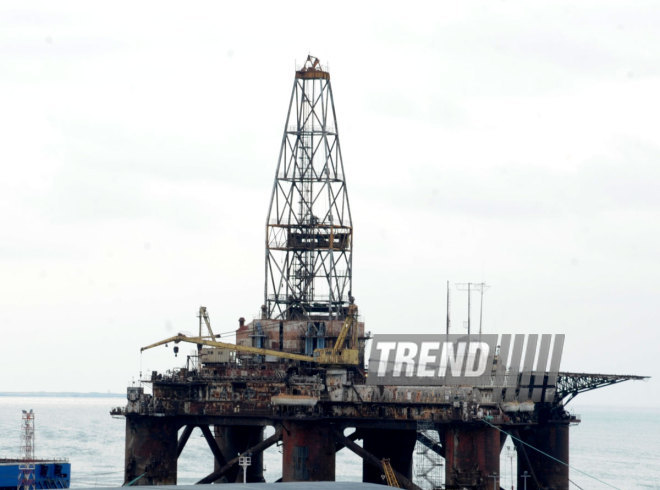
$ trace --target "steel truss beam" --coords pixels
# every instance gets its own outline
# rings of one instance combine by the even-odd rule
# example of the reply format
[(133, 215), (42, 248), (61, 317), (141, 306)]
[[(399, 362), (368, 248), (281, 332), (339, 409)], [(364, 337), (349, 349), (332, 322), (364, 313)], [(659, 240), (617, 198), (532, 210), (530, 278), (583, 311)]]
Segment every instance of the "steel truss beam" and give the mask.
[(556, 401), (563, 402), (564, 406), (580, 393), (615, 384), (630, 380), (641, 380), (648, 379), (648, 376), (626, 375), (596, 374), (581, 373), (559, 372), (557, 382)]

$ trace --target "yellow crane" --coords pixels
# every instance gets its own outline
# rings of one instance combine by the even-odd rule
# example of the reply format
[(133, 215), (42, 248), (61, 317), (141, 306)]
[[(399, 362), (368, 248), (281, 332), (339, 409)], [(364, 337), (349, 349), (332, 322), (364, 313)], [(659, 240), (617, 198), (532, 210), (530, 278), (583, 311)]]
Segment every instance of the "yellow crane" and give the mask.
[[(196, 337), (188, 336), (180, 333), (176, 335), (141, 348), (141, 352), (164, 344), (184, 342), (211, 347), (230, 350), (243, 353), (275, 357), (322, 364), (339, 365), (357, 365), (359, 361), (357, 345), (358, 341), (357, 328), (357, 306), (350, 303), (347, 314), (337, 339), (333, 348), (321, 349), (316, 349), (313, 356), (291, 353), (283, 351), (240, 345), (216, 341), (210, 326), (210, 321), (205, 307), (200, 307), (200, 335)], [(210, 336), (201, 336), (201, 322), (202, 318), (206, 323)], [(352, 330), (352, 344), (350, 348), (343, 348), (348, 336), (348, 332)], [(175, 346), (175, 354), (179, 348)]]
[[(348, 308), (348, 312), (336, 341), (332, 348), (318, 349), (314, 350), (314, 357), (318, 358), (318, 362), (322, 364), (347, 364), (356, 365), (359, 363), (358, 346), (357, 306), (351, 303)], [(344, 344), (346, 343), (349, 331), (352, 331), (352, 338), (350, 348), (344, 348)]]

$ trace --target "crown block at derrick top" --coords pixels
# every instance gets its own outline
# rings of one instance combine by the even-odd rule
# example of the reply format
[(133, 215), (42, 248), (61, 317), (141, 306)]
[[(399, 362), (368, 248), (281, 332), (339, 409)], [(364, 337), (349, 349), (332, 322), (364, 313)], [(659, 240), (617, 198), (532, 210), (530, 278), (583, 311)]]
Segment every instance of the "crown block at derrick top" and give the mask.
[(329, 80), (330, 78), (329, 73), (321, 70), (317, 70), (312, 68), (306, 68), (308, 69), (303, 69), (296, 71), (296, 79), (322, 79)]

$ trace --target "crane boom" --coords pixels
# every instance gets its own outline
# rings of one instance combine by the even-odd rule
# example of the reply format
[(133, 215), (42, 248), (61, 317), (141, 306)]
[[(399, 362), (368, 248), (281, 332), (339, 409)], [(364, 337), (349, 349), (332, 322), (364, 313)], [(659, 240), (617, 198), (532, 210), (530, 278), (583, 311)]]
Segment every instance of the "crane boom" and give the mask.
[[(336, 342), (333, 348), (333, 353), (338, 354), (343, 347), (347, 337), (347, 335), (352, 326), (353, 326), (354, 333), (357, 333), (357, 329), (354, 325), (355, 319), (355, 314), (358, 307), (354, 304), (350, 304), (349, 307), (348, 312), (341, 329)], [(356, 348), (356, 346), (352, 344), (351, 348)]]
[[(338, 365), (359, 365), (359, 355), (357, 330), (357, 305), (350, 303), (347, 314), (336, 341), (333, 348), (317, 349), (314, 352), (315, 358), (317, 358), (319, 363), (323, 364)], [(352, 346), (344, 348), (348, 334), (352, 329)]]
[(231, 350), (238, 352), (260, 355), (267, 355), (301, 361), (312, 362), (316, 362), (315, 357), (281, 351), (227, 343), (211, 340), (201, 337), (191, 337), (181, 334), (157, 342), (141, 348), (141, 353), (145, 350), (171, 342), (177, 343), (181, 342), (185, 342), (194, 344)]
[(211, 327), (209, 315), (208, 316), (207, 308), (203, 306), (200, 306), (199, 314), (200, 322), (200, 336), (202, 335), (201, 332), (201, 320), (203, 319), (206, 325), (211, 338), (215, 338), (215, 336), (213, 332)]

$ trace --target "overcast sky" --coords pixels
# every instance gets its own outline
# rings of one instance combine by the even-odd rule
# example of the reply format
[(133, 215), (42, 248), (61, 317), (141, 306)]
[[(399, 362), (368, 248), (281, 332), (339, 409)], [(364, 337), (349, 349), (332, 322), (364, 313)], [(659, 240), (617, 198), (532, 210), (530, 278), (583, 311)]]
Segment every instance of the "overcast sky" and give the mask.
[[(215, 331), (233, 331), (240, 315), (252, 320), (263, 301), (264, 225), (295, 68), (311, 53), (329, 65), (355, 229), (353, 292), (369, 331), (377, 333), (444, 331), (446, 282), (487, 282), (483, 329), (490, 333), (566, 333), (562, 370), (655, 376), (650, 382), (630, 382), (579, 397), (582, 404), (660, 404), (659, 371), (660, 138), (660, 11), (654, 2), (579, 2), (328, 3), (168, 2), (6, 2), (0, 8), (0, 325), (3, 332), (0, 391), (122, 391), (141, 371), (174, 367), (183, 361), (164, 348), (139, 355), (139, 347), (181, 331), (195, 332), (197, 307), (207, 305)], [(465, 315), (466, 294), (453, 291), (453, 327), (460, 332)]]

